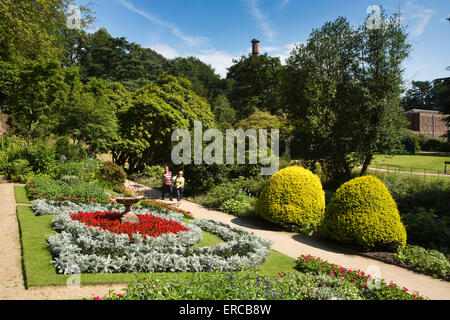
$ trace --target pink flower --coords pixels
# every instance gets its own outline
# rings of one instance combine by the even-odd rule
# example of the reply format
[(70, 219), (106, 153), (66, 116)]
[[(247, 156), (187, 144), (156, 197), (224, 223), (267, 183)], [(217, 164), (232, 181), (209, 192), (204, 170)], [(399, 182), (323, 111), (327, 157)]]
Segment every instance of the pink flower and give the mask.
[(355, 281), (352, 277), (350, 280), (351, 281)]
[(405, 287), (402, 288), (406, 291), (407, 291), (409, 290)]
[(341, 274), (340, 277), (345, 277), (345, 275), (343, 274)]
[(335, 275), (331, 272), (330, 271), (329, 275), (333, 276)]
[(94, 297), (93, 300), (99, 300), (101, 299), (97, 296), (98, 297)]

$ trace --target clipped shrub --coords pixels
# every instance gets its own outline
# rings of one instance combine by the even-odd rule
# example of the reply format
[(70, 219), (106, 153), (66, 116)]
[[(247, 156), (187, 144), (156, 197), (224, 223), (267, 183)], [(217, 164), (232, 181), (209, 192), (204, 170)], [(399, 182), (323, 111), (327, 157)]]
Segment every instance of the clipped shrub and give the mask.
[(272, 222), (285, 226), (294, 224), (300, 226), (311, 226), (316, 227), (320, 225), (324, 215), (325, 205), (325, 195), (319, 177), (314, 174), (310, 171), (304, 168), (296, 166), (292, 166), (281, 170), (271, 177), (263, 189), (255, 205), (255, 213), (265, 219)]
[(326, 210), (325, 217), (322, 225), (319, 230), (321, 237), (332, 240), (361, 247), (367, 250), (379, 249), (392, 251), (398, 248), (406, 246), (406, 231), (399, 214), (396, 203), (386, 187), (378, 178), (371, 176), (365, 176), (356, 178), (343, 184), (337, 191)]
[(109, 162), (109, 161), (102, 164), (99, 170), (99, 177), (103, 184), (104, 184), (110, 187), (113, 187), (117, 185), (121, 186), (124, 185), (126, 178), (127, 180), (127, 175), (122, 167), (112, 162)]

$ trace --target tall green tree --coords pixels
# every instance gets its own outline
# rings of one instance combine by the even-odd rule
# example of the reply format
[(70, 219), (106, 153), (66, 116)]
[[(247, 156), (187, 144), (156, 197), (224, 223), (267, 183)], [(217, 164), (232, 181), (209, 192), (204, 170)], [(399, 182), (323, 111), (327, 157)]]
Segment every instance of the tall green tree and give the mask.
[(412, 81), (412, 86), (406, 93), (403, 99), (401, 105), (403, 110), (407, 111), (413, 109), (436, 110), (435, 101), (435, 92), (434, 87), (432, 82), (428, 81)]
[(360, 175), (364, 174), (375, 152), (389, 153), (400, 142), (402, 129), (405, 125), (399, 105), (402, 88), (402, 63), (409, 53), (406, 34), (397, 17), (387, 18), (383, 12), (383, 22), (378, 29), (369, 29), (365, 26), (353, 28), (346, 19), (341, 17), (332, 22), (328, 22), (319, 29), (313, 30), (306, 44), (297, 45), (287, 62), (286, 70), (283, 75), (282, 95), (284, 105), (294, 128), (294, 140), (291, 150), (302, 159), (320, 163), (330, 178), (336, 181), (350, 179), (355, 168), (361, 164)]
[(139, 89), (132, 94), (131, 104), (120, 109), (118, 113), (120, 137), (113, 149), (113, 157), (115, 162), (123, 166), (127, 163), (131, 172), (143, 169), (146, 164), (161, 164), (170, 161), (171, 149), (171, 136), (173, 131), (179, 128), (192, 129), (194, 120), (202, 121), (204, 128), (214, 127), (214, 117), (207, 102), (193, 92), (190, 82), (186, 79), (163, 74), (155, 83), (151, 83)]
[[(450, 77), (441, 79), (437, 79), (433, 81), (435, 90), (435, 100), (436, 108), (441, 112), (448, 115), (445, 119), (448, 125), (450, 126)], [(449, 133), (447, 136), (449, 137)]]
[(116, 114), (118, 105), (113, 98), (118, 95), (113, 92), (108, 84), (103, 79), (92, 79), (84, 86), (80, 80), (78, 69), (73, 68), (70, 76), (66, 77), (66, 83), (70, 84), (70, 89), (66, 103), (58, 110), (59, 117), (54, 129), (54, 132), (60, 135), (69, 136), (75, 143), (84, 147), (92, 155), (108, 151), (112, 148), (113, 144), (118, 138), (118, 126)]
[(48, 134), (54, 127), (57, 116), (57, 110), (67, 103), (69, 86), (65, 82), (65, 71), (62, 69), (59, 61), (53, 59), (49, 60), (40, 58), (37, 61), (27, 60), (17, 72), (7, 94), (3, 107), (10, 116), (9, 118), (15, 133), (29, 137), (37, 137), (41, 135)]
[(230, 87), (230, 83), (226, 80), (220, 78), (220, 77), (211, 66), (194, 57), (178, 57), (173, 59), (169, 60), (165, 68), (165, 72), (178, 77), (183, 77), (189, 79), (192, 84), (192, 88), (196, 94), (206, 99), (211, 103), (212, 103), (215, 98), (221, 94), (225, 94)]
[(80, 66), (82, 79), (85, 83), (89, 78), (101, 78), (111, 82), (118, 82), (125, 86), (128, 90), (135, 90), (155, 80), (163, 73), (167, 60), (162, 56), (151, 49), (147, 48), (143, 48), (137, 44), (128, 42), (124, 37), (115, 38), (110, 35), (104, 27), (92, 34), (87, 34), (83, 31), (77, 32), (72, 32), (69, 37), (66, 54), (66, 61), (70, 64)]
[(233, 60), (234, 64), (229, 69), (226, 79), (233, 80), (233, 86), (229, 95), (230, 104), (236, 111), (238, 119), (242, 119), (248, 117), (257, 109), (275, 114), (281, 109), (278, 88), (280, 84), (280, 76), (283, 68), (278, 57), (272, 57), (267, 54), (256, 56), (250, 55), (247, 57), (243, 56), (238, 60)]

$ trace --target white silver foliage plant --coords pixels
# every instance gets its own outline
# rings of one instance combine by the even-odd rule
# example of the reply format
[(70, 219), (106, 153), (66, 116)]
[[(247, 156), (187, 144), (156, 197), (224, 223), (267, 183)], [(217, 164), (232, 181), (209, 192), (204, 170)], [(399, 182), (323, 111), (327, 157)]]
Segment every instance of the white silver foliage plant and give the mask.
[[(76, 268), (82, 273), (111, 273), (166, 272), (235, 271), (247, 269), (263, 263), (270, 254), (271, 241), (263, 239), (249, 232), (229, 226), (225, 224), (211, 220), (194, 220), (186, 223), (181, 213), (164, 211), (152, 208), (148, 209), (132, 209), (137, 214), (150, 214), (164, 219), (177, 221), (189, 230), (172, 234), (164, 234), (156, 238), (150, 237), (145, 238), (140, 233), (132, 234), (132, 240), (125, 234), (118, 234), (96, 227), (90, 227), (79, 221), (72, 220), (69, 214), (77, 212), (113, 211), (121, 209), (111, 205), (89, 204), (76, 204), (57, 202), (45, 200), (35, 200), (33, 204), (33, 211), (42, 215), (55, 215), (52, 224), (53, 229), (60, 233), (48, 237), (47, 243), (53, 258), (53, 263), (58, 273), (65, 273)], [(192, 247), (202, 240), (202, 231), (207, 231), (220, 237), (224, 242), (212, 247)]]

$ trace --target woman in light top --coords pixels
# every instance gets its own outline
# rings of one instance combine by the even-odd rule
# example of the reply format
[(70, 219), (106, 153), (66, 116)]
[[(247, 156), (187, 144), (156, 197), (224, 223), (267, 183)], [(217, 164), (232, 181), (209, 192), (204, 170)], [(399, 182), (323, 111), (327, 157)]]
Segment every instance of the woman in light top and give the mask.
[(175, 186), (176, 190), (177, 197), (177, 201), (178, 205), (181, 205), (181, 202), (183, 194), (184, 188), (185, 180), (183, 176), (183, 171), (180, 171), (177, 176), (173, 178), (173, 182)]

